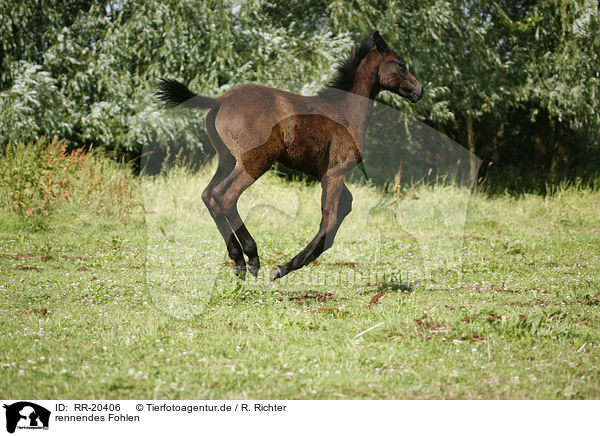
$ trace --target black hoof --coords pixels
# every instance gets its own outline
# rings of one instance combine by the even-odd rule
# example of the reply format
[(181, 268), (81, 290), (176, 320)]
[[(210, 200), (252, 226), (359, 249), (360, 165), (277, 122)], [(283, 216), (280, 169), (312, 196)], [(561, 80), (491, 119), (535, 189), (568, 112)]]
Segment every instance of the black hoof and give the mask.
[(272, 271), (271, 275), (271, 279), (272, 281), (280, 278), (284, 276), (284, 274), (281, 267), (280, 266), (276, 266)]
[(251, 260), (252, 261), (248, 261), (247, 265), (248, 269), (253, 276), (256, 277), (257, 277), (260, 267), (260, 262), (258, 258), (255, 261)]
[(234, 266), (234, 274), (239, 278), (244, 281), (246, 276), (246, 267), (244, 266)]

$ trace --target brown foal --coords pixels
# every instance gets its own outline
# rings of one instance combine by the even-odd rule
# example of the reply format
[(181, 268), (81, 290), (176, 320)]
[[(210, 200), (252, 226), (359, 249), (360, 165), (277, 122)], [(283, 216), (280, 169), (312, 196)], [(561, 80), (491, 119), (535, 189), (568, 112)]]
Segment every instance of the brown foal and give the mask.
[(357, 165), (362, 165), (365, 132), (371, 113), (375, 96), (382, 90), (391, 91), (415, 103), (423, 97), (423, 87), (409, 71), (403, 59), (388, 46), (377, 31), (361, 39), (349, 57), (338, 69), (337, 75), (331, 85), (314, 96), (303, 96), (277, 89), (251, 84), (239, 85), (216, 99), (196, 95), (181, 83), (163, 78), (159, 83), (158, 98), (170, 104), (191, 108), (210, 109), (206, 117), (206, 126), (209, 138), (217, 153), (219, 161), (216, 173), (202, 194), (202, 198), (226, 243), (229, 256), (235, 263), (234, 272), (243, 279), (247, 268), (255, 277), (260, 267), (257, 245), (245, 226), (237, 210), (237, 203), (241, 194), (277, 161), (292, 169), (301, 171), (321, 181), (322, 187), (321, 209), (322, 215), (319, 231), (309, 244), (285, 265), (275, 267), (271, 275), (272, 280), (282, 277), (314, 260), (332, 245), (336, 233), (343, 220), (351, 210), (352, 195), (344, 183), (344, 175)]

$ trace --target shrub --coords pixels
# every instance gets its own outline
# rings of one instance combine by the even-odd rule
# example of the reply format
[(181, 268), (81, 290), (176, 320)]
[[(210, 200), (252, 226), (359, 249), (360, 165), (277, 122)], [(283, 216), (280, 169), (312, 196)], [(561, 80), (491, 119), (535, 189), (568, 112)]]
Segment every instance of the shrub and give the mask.
[(137, 205), (137, 183), (132, 177), (128, 168), (90, 150), (82, 149), (68, 152), (65, 142), (55, 138), (51, 142), (43, 138), (34, 143), (9, 145), (5, 150), (0, 162), (0, 193), (4, 207), (8, 213), (34, 216), (47, 215), (59, 205), (69, 203), (100, 212), (122, 216), (128, 214), (131, 208)]

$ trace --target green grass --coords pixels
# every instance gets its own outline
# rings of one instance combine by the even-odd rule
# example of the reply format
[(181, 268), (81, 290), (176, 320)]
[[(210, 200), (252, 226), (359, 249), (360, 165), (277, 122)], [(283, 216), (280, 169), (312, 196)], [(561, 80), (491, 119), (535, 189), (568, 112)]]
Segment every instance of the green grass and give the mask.
[[(159, 178), (128, 182), (135, 198), (129, 198), (126, 210), (106, 206), (124, 199), (104, 180), (96, 191), (24, 213), (3, 209), (0, 213), (0, 369), (0, 398), (257, 398), (324, 399), (389, 398), (535, 399), (599, 398), (600, 301), (600, 193), (589, 189), (562, 186), (549, 196), (489, 197), (480, 194), (469, 199), (456, 187), (414, 187), (406, 190), (401, 202), (386, 198), (374, 187), (353, 185), (354, 209), (341, 228), (334, 246), (314, 263), (277, 282), (267, 280), (272, 266), (284, 263), (308, 243), (319, 223), (319, 187), (266, 175), (241, 198), (240, 210), (257, 242), (263, 266), (258, 278), (241, 282), (232, 275), (222, 241), (199, 197), (211, 174), (209, 169), (194, 176), (177, 170)], [(469, 207), (464, 229), (461, 224), (461, 209)], [(377, 304), (368, 305), (379, 294)]]

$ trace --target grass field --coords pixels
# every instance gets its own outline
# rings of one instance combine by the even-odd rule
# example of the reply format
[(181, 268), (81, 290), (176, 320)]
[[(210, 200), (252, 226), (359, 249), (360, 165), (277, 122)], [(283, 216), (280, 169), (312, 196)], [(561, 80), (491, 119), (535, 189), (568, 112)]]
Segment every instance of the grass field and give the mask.
[[(506, 399), (538, 399), (599, 398), (600, 292), (600, 192), (588, 188), (564, 187), (545, 197), (530, 195), (520, 197), (475, 195), (469, 201), (463, 238), (430, 223), (427, 203), (464, 209), (464, 197), (459, 188), (415, 186), (404, 191), (401, 204), (414, 201), (413, 214), (403, 214), (393, 198), (381, 209), (381, 192), (370, 186), (353, 185), (354, 209), (343, 225), (333, 247), (312, 264), (275, 283), (268, 280), (270, 269), (294, 256), (314, 236), (319, 220), (319, 187), (266, 175), (243, 196), (240, 209), (257, 241), (263, 266), (258, 278), (242, 282), (233, 276), (219, 235), (199, 197), (209, 177), (209, 169), (193, 175), (179, 169), (153, 179), (135, 180), (107, 164), (102, 177), (83, 161), (76, 170), (64, 170), (73, 177), (69, 195), (43, 200), (28, 194), (0, 210), (0, 326), (0, 397), (43, 399), (90, 398), (148, 398), (413, 399), (417, 398)], [(453, 251), (444, 252), (445, 266), (428, 265), (428, 247), (434, 242)], [(82, 190), (97, 179), (95, 189)]]

